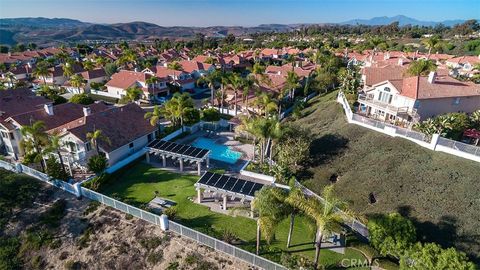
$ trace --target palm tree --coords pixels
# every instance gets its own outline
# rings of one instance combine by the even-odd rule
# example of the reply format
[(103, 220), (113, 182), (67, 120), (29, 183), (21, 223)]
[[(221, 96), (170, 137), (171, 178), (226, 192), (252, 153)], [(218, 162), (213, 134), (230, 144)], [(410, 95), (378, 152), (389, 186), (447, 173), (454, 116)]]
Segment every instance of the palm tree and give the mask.
[(86, 82), (84, 78), (80, 75), (78, 74), (74, 74), (76, 75), (71, 76), (69, 80), (70, 84), (74, 87), (77, 88), (79, 94), (81, 92), (80, 89), (84, 86)]
[[(221, 113), (224, 113), (223, 106), (224, 108), (225, 94), (225, 90), (227, 86), (230, 82), (231, 73), (221, 73), (220, 79), (221, 87), (221, 96), (220, 101), (221, 99), (220, 105), (220, 109)], [(228, 111), (228, 108), (227, 109)]]
[(427, 59), (429, 59), (431, 54), (432, 49), (434, 49), (436, 45), (440, 42), (440, 40), (439, 36), (435, 35), (434, 35), (426, 39), (422, 40), (422, 42), (428, 50), (428, 54)]
[(243, 89), (244, 87), (244, 79), (237, 74), (236, 73), (231, 76), (230, 77), (229, 82), (234, 92), (234, 109), (235, 117), (237, 114), (237, 103), (238, 91)]
[[(147, 87), (148, 92), (150, 88), (152, 88), (152, 92), (154, 91), (153, 89), (155, 89), (155, 85), (161, 80), (159, 78), (155, 76), (152, 76), (146, 79)], [(151, 101), (153, 98), (153, 93), (152, 96), (149, 97)]]
[(36, 66), (34, 73), (34, 75), (40, 78), (44, 78), (43, 79), (44, 84), (46, 84), (46, 78), (50, 73), (50, 71), (48, 67), (44, 64), (40, 64)]
[(346, 204), (334, 196), (333, 191), (333, 185), (329, 185), (324, 188), (322, 194), (324, 201), (322, 202), (314, 197), (306, 197), (302, 190), (298, 189), (291, 190), (291, 195), (287, 198), (287, 202), (300, 210), (305, 214), (315, 221), (317, 229), (315, 240), (315, 246), (316, 250), (314, 262), (315, 269), (317, 268), (320, 256), (320, 250), (324, 236), (338, 230), (343, 219), (342, 213), (337, 210), (340, 209), (345, 209)]
[(62, 70), (63, 68), (63, 75), (68, 78), (74, 74), (73, 68), (71, 64), (67, 62), (64, 66), (63, 64)]
[(142, 96), (143, 92), (139, 87), (135, 86), (134, 87), (130, 87), (126, 90), (126, 94), (125, 99), (131, 102), (133, 102), (139, 100)]
[(254, 102), (257, 107), (262, 111), (263, 111), (265, 117), (267, 117), (271, 111), (276, 111), (278, 108), (277, 104), (269, 94), (261, 91)]
[(99, 130), (94, 130), (93, 132), (89, 132), (86, 134), (86, 138), (90, 141), (92, 145), (95, 149), (97, 154), (99, 154), (100, 153), (99, 148), (99, 142), (101, 141), (108, 144), (109, 146), (111, 143), (111, 142), (109, 138), (103, 134), (102, 130), (98, 129)]
[(20, 131), (23, 137), (19, 145), (24, 149), (25, 153), (25, 160), (37, 163), (40, 163), (43, 172), (45, 172), (45, 164), (43, 158), (46, 149), (49, 143), (48, 134), (47, 136), (45, 123), (42, 121), (37, 121), (32, 124), (28, 126), (23, 126)]
[(161, 111), (161, 112), (166, 118), (171, 120), (174, 126), (180, 125), (183, 132), (184, 126), (184, 119), (185, 113), (187, 108), (193, 108), (194, 104), (192, 99), (188, 93), (179, 94), (181, 93), (175, 93), (173, 97), (168, 101), (165, 104)]
[(249, 113), (248, 106), (249, 100), (249, 96), (252, 89), (257, 88), (258, 90), (259, 86), (255, 77), (249, 75), (244, 82), (244, 86), (242, 94), (243, 101), (245, 104), (245, 108), (247, 109), (247, 113)]
[(152, 112), (146, 112), (144, 116), (145, 119), (149, 119), (151, 125), (155, 127), (155, 126), (159, 126), (160, 119), (162, 118), (162, 114), (160, 109), (158, 106), (154, 106), (154, 108)]
[(296, 73), (292, 71), (288, 71), (284, 88), (284, 91), (289, 91), (289, 95), (290, 99), (294, 99), (295, 89), (296, 89), (302, 85), (299, 82), (299, 77)]
[(409, 65), (408, 71), (407, 69), (407, 74), (414, 76), (426, 75), (427, 74), (431, 71), (435, 71), (436, 70), (436, 66), (432, 61), (423, 59), (418, 59), (420, 60), (414, 61)]
[(275, 232), (277, 226), (285, 217), (289, 211), (290, 205), (285, 203), (284, 203), (287, 196), (285, 190), (273, 187), (265, 187), (255, 193), (255, 198), (252, 202), (252, 209), (258, 214), (257, 225), (256, 250), (256, 254), (259, 255), (261, 234), (263, 234), (268, 244), (273, 239)]
[(212, 72), (207, 74), (206, 76), (203, 76), (199, 78), (198, 83), (202, 84), (203, 83), (207, 83), (208, 87), (210, 88), (211, 94), (211, 103), (212, 107), (214, 105), (215, 93), (215, 88), (216, 84), (220, 81), (220, 77), (221, 75), (219, 71), (216, 70)]
[(16, 79), (13, 73), (9, 72), (5, 74), (5, 76), (8, 80), (10, 82), (10, 86), (11, 88), (15, 88), (14, 80)]
[(184, 70), (183, 69), (182, 65), (178, 62), (176, 61), (172, 61), (174, 62), (171, 62), (167, 64), (167, 68), (178, 71)]
[(66, 175), (67, 173), (65, 167), (65, 166), (60, 150), (62, 145), (61, 142), (60, 138), (62, 138), (57, 134), (52, 134), (54, 135), (50, 135), (49, 138), (50, 143), (48, 147), (48, 152), (54, 152), (58, 155), (62, 170)]
[(88, 60), (84, 62), (83, 63), (83, 68), (86, 70), (92, 70), (95, 66), (93, 62), (89, 60)]

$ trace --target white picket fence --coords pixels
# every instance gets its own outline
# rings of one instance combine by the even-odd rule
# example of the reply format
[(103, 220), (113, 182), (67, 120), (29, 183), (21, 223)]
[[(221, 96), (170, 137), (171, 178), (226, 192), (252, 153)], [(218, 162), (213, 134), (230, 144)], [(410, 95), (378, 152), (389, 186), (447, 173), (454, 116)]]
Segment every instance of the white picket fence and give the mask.
[(348, 122), (368, 128), (393, 137), (399, 137), (410, 140), (423, 147), (436, 151), (440, 151), (475, 161), (480, 162), (480, 147), (475, 146), (441, 137), (438, 133), (432, 136), (428, 136), (425, 134), (396, 126), (357, 114), (353, 113), (343, 93), (339, 92), (337, 99), (337, 102), (341, 104), (344, 110)]
[[(44, 182), (68, 192), (77, 196), (82, 196), (101, 203), (156, 225), (160, 225), (160, 216), (122, 202), (86, 188), (82, 187), (78, 184), (73, 185), (60, 180), (52, 179), (47, 175), (22, 164), (13, 164), (0, 160), (0, 168), (19, 173), (24, 173)], [(199, 243), (239, 259), (261, 269), (272, 270), (287, 270), (287, 268), (281, 265), (249, 252), (227, 243), (172, 221), (168, 221), (168, 230), (172, 231)]]

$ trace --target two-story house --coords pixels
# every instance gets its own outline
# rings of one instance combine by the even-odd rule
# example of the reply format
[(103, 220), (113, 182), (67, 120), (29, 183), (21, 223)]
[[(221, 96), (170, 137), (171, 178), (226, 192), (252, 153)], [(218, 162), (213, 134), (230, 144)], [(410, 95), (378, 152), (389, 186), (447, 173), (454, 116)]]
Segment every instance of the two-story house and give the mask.
[(452, 112), (472, 112), (480, 109), (480, 86), (472, 83), (459, 81), (449, 76), (447, 70), (439, 70), (436, 72), (432, 72), (427, 76), (412, 76), (402, 77), (398, 74), (396, 78), (387, 79), (366, 87), (363, 91), (358, 100), (359, 104), (359, 112), (373, 118), (394, 123), (401, 123), (408, 125), (441, 114)]
[(0, 153), (16, 158), (17, 158), (20, 151), (19, 143), (21, 139), (21, 135), (16, 126), (6, 120), (12, 116), (21, 114), (38, 109), (42, 109), (45, 105), (52, 104), (52, 101), (40, 96), (36, 96), (30, 89), (12, 89), (10, 90), (6, 90), (0, 91)]
[(157, 65), (157, 66), (145, 69), (142, 72), (150, 74), (159, 78), (166, 78), (169, 83), (173, 85), (179, 86), (182, 90), (195, 89), (195, 80), (190, 73), (188, 73), (182, 70), (174, 70), (164, 66)]
[(148, 101), (152, 100), (158, 97), (169, 95), (169, 89), (166, 84), (167, 80), (163, 77), (161, 78), (157, 77), (157, 82), (151, 82), (149, 79), (156, 76), (149, 73), (122, 70), (112, 75), (110, 80), (106, 83), (107, 91), (112, 97), (120, 98), (124, 97), (127, 93), (127, 89), (132, 87), (136, 87), (140, 88), (143, 92), (141, 99)]

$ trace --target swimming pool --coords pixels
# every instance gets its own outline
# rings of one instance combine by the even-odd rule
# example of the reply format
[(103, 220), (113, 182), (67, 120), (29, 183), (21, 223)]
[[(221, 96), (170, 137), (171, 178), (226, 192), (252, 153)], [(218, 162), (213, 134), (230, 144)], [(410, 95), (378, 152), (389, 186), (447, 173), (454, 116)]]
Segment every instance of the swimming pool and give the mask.
[(195, 140), (192, 144), (193, 146), (210, 150), (210, 158), (231, 164), (235, 164), (242, 155), (242, 153), (235, 151), (231, 150), (228, 146), (217, 144), (214, 140), (207, 138), (202, 137)]

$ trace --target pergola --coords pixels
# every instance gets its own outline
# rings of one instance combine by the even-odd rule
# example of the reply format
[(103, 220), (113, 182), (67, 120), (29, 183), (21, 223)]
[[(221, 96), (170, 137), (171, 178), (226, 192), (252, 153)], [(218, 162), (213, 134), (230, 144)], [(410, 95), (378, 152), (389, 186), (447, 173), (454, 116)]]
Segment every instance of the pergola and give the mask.
[(159, 155), (162, 157), (162, 162), (163, 167), (166, 167), (166, 158), (170, 158), (179, 160), (180, 167), (180, 171), (183, 171), (184, 160), (185, 161), (192, 163), (196, 162), (198, 167), (198, 175), (201, 175), (201, 163), (205, 160), (208, 168), (209, 164), (209, 156), (210, 150), (205, 149), (196, 147), (189, 145), (184, 144), (180, 144), (168, 141), (162, 140), (157, 139), (149, 143), (146, 147), (146, 158), (147, 162), (150, 162), (150, 154)]
[(197, 192), (197, 202), (202, 204), (202, 188), (206, 191), (212, 191), (216, 193), (221, 194), (223, 198), (223, 210), (227, 210), (227, 201), (229, 195), (232, 199), (238, 198), (244, 201), (252, 202), (254, 198), (255, 192), (261, 189), (264, 185), (264, 184), (231, 176), (209, 172), (207, 170), (202, 176), (195, 185)]

